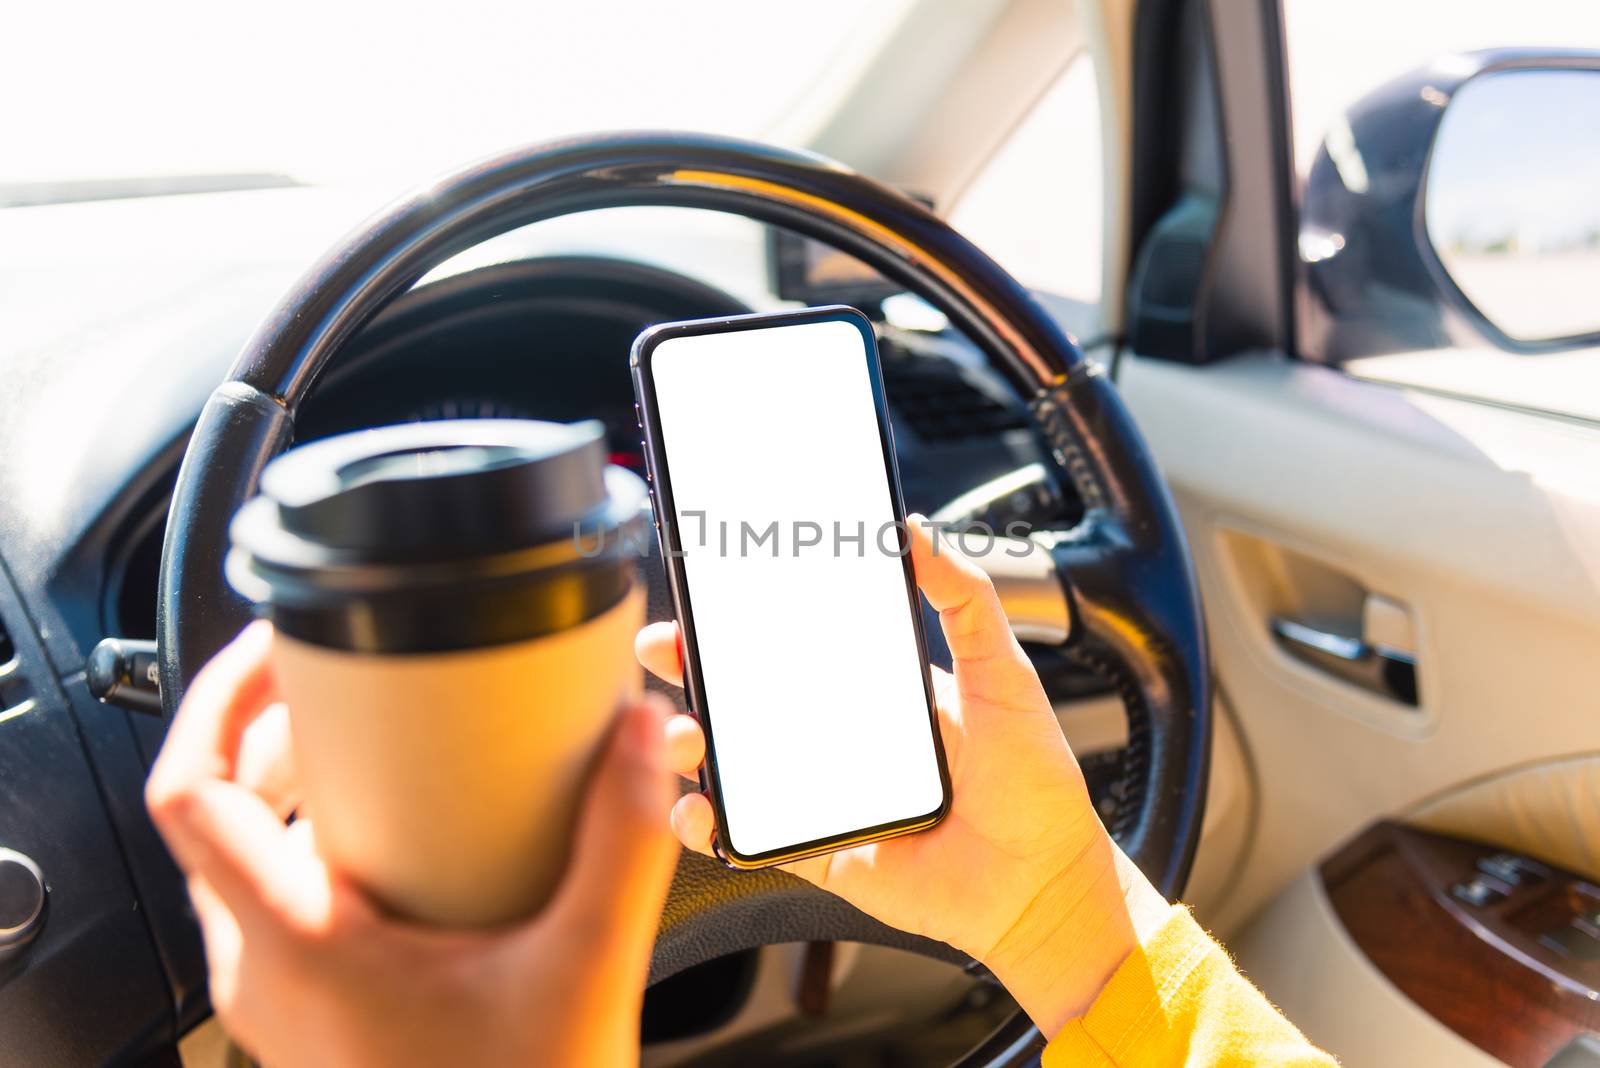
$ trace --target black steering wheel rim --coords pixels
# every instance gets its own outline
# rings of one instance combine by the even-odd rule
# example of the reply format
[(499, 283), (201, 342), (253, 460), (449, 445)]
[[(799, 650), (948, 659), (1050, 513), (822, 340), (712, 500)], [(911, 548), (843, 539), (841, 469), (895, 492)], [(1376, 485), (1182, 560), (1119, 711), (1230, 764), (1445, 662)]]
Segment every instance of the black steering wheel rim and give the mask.
[[(1180, 893), (1197, 847), (1209, 762), (1210, 686), (1197, 587), (1177, 513), (1148, 450), (1112, 385), (1020, 285), (945, 223), (905, 195), (815, 155), (702, 134), (626, 133), (583, 137), (515, 151), (462, 170), (390, 206), (349, 235), (301, 279), (260, 326), (201, 413), (179, 471), (163, 549), (158, 613), (163, 701), (170, 715), (197, 670), (248, 619), (248, 609), (222, 578), (228, 520), (254, 491), (263, 466), (292, 441), (296, 410), (331, 359), (383, 306), (452, 255), (498, 233), (559, 215), (617, 206), (669, 205), (719, 210), (786, 227), (849, 252), (940, 308), (1012, 382), (1026, 400), (1055, 462), (1083, 499), (1086, 517), (1052, 549), (1071, 604), (1074, 651), (1117, 681), (1130, 712), (1129, 797), (1111, 828), (1128, 854), (1168, 897)], [(892, 930), (781, 872), (731, 873), (687, 853), (664, 915), (651, 980), (725, 952), (773, 942), (834, 939), (887, 943), (946, 958), (960, 958), (950, 948)], [(1020, 1015), (962, 1063), (1009, 1064), (1037, 1046), (1040, 1037)]]

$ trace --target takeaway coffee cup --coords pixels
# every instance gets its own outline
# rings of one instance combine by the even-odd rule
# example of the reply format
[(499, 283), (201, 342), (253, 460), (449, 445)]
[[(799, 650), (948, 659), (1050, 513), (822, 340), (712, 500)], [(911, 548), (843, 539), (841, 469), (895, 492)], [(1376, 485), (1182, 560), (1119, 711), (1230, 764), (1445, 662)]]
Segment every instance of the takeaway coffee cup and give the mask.
[(644, 521), (645, 486), (634, 474), (607, 465), (603, 429), (596, 421), (570, 425), (517, 420), (468, 420), (409, 424), (347, 434), (295, 448), (265, 467), (258, 496), (234, 517), (227, 571), (231, 583), (274, 623), (273, 661), (290, 720), (295, 759), (318, 852), (397, 913), (437, 924), (486, 927), (528, 915), (548, 898), (564, 867), (586, 776), (616, 711), (641, 685), (631, 646), (644, 612), (632, 565)]

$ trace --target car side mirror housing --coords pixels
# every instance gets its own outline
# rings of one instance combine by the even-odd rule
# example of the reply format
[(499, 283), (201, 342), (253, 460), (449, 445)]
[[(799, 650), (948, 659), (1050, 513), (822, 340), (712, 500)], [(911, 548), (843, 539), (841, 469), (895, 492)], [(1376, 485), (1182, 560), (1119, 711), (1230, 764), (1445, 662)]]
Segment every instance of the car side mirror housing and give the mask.
[(1304, 354), (1330, 362), (1390, 352), (1488, 344), (1513, 352), (1541, 352), (1600, 342), (1600, 144), (1590, 134), (1600, 127), (1600, 53), (1535, 50), (1494, 50), (1446, 57), (1385, 84), (1356, 103), (1328, 132), (1310, 170), (1303, 193), (1299, 250), (1306, 295), (1301, 338)]

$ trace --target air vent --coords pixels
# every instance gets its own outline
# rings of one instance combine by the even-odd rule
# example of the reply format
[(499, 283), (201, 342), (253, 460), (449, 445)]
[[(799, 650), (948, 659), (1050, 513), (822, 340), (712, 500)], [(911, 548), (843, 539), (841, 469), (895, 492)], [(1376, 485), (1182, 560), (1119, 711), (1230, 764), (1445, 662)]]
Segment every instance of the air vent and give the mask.
[(891, 407), (898, 421), (911, 427), (920, 439), (929, 442), (955, 442), (985, 437), (1027, 426), (1025, 416), (1020, 410), (1006, 405), (965, 378), (958, 367), (921, 358), (897, 365), (885, 364), (885, 385)]
[(24, 714), (31, 710), (34, 704), (19, 676), (19, 660), (14, 643), (5, 627), (4, 621), (0, 619), (0, 723)]

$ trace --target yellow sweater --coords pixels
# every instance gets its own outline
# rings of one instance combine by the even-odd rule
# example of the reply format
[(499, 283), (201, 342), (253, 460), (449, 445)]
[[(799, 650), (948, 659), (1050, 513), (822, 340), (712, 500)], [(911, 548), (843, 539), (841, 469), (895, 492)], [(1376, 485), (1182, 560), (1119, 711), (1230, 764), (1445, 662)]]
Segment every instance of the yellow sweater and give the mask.
[(1175, 906), (1171, 916), (1148, 942), (1123, 963), (1084, 1015), (1068, 1022), (1043, 1053), (1042, 1068), (1088, 1067), (1121, 1068), (1128, 1066), (1216, 1068), (1262, 1065), (1331, 1067), (1336, 1060), (1315, 1048), (1237, 971), (1223, 949), (1200, 929), (1185, 908)]

